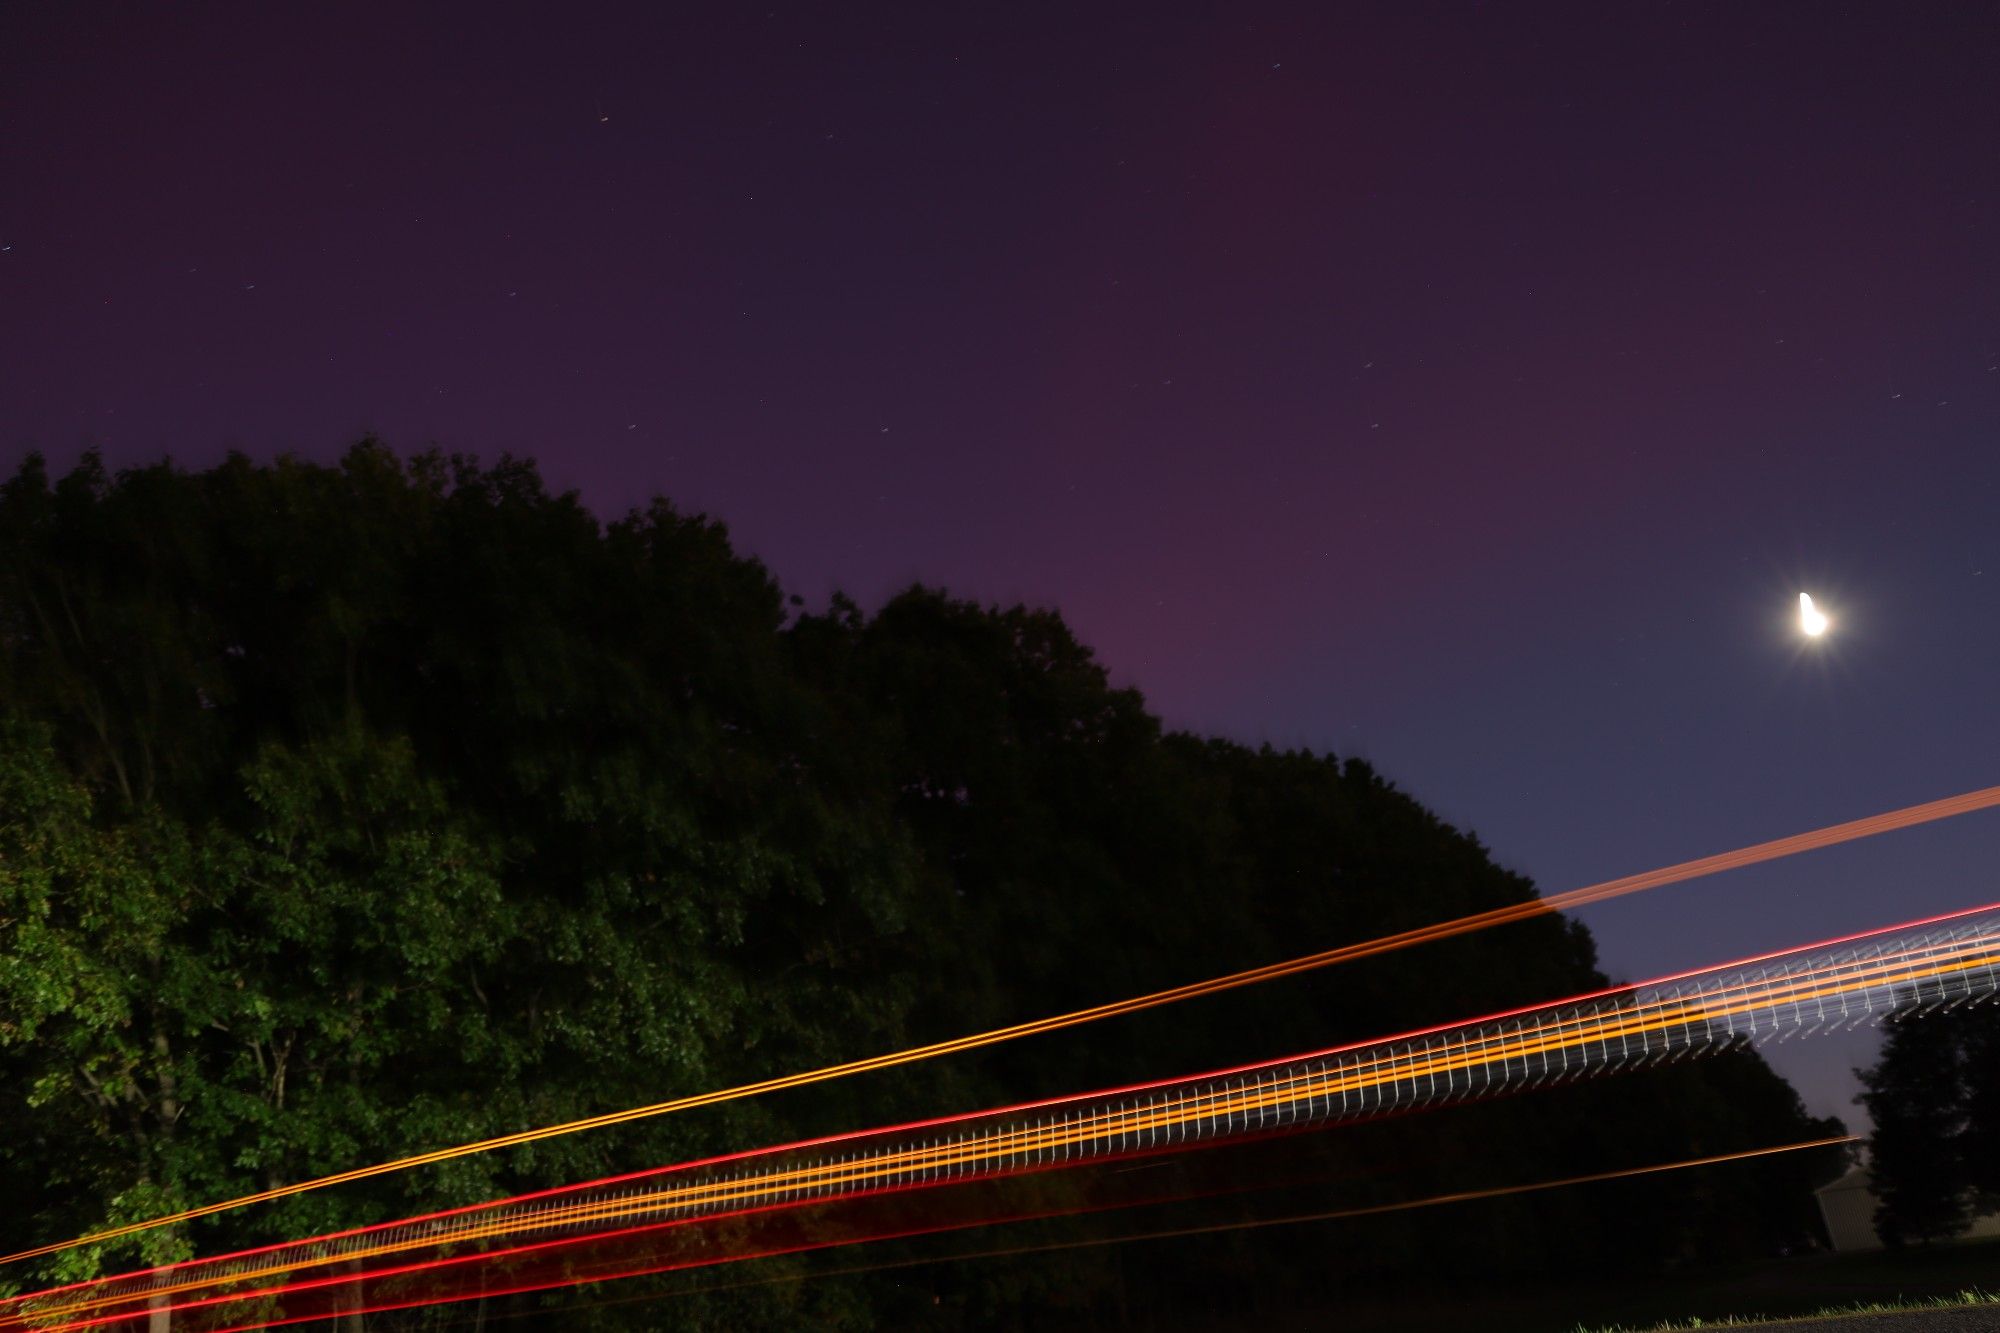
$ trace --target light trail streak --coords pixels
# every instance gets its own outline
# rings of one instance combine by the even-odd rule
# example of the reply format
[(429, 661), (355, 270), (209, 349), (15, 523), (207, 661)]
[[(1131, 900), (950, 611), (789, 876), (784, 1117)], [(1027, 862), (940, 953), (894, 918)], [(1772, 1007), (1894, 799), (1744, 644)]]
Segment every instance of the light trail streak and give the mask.
[[(961, 1253), (710, 1286), (622, 1301), (595, 1302), (586, 1308), (670, 1299), (675, 1296), (954, 1261), (1027, 1255), (1062, 1250), (1371, 1216), (1715, 1165), (1855, 1142), (1860, 1136), (1846, 1135), (1519, 1185), (1460, 1192), (1394, 1203), (1054, 1243)], [(526, 1281), (482, 1289), (443, 1300), (492, 1298), (712, 1266), (745, 1259), (777, 1257), (841, 1245), (907, 1239), (983, 1225), (1032, 1221), (1105, 1209), (1088, 1207), (1025, 1213), (1003, 1218), (900, 1229), (849, 1241), (824, 1241), (773, 1247), (744, 1255), (704, 1256), (649, 1263), (575, 1277)], [(434, 1297), (404, 1299), (303, 1314), (286, 1314), (206, 1329), (202, 1333), (240, 1333), (248, 1329), (309, 1322), (337, 1315), (366, 1315), (444, 1302)], [(150, 1316), (150, 1309), (49, 1327), (46, 1333), (73, 1333)], [(395, 1273), (414, 1274), (462, 1263), (474, 1256), (405, 1267)], [(166, 1313), (181, 1312), (240, 1299), (234, 1296), (165, 1307)], [(336, 1279), (283, 1289), (289, 1291), (336, 1284)], [(499, 1320), (541, 1316), (547, 1312), (497, 1316)], [(522, 1247), (513, 1254), (551, 1247), (545, 1245)], [(633, 1228), (630, 1234), (638, 1235), (653, 1228)]]
[[(984, 1259), (1003, 1258), (1327, 1221), (1348, 1220), (1704, 1167), (1858, 1142), (1863, 1135), (1841, 1135), (1781, 1145), (1524, 1184), (1450, 1193), (1378, 1205), (1300, 1213), (1230, 1222), (953, 1253), (693, 1287), (677, 1291), (576, 1306), (575, 1311), (654, 1302), (685, 1296)], [(484, 1315), (485, 1322), (509, 1321), (543, 1315), (539, 1312)]]
[(588, 1131), (917, 1062), (1145, 1010), (1417, 946), (1713, 874), (1998, 806), (2000, 785), (1604, 882), (1202, 981), (998, 1029), (840, 1064), (434, 1150), (260, 1191), (0, 1256), (0, 1264), (12, 1263), (325, 1188), (562, 1135)]
[[(1466, 1043), (1443, 1048), (1454, 1059), (1418, 1064), (1402, 1056), (1360, 1064), (1363, 1077), (1329, 1081), (1310, 1073), (1259, 1085), (1253, 1097), (1236, 1090), (1177, 1099), (1164, 1117), (1152, 1103), (1142, 1113), (1120, 1110), (1067, 1122), (1059, 1135), (1036, 1127), (978, 1139), (974, 1146), (926, 1146), (901, 1153), (870, 1154), (863, 1165), (843, 1163), (759, 1175), (560, 1208), (538, 1208), (516, 1220), (428, 1230), (402, 1242), (360, 1250), (340, 1248), (308, 1261), (295, 1257), (260, 1270), (234, 1272), (226, 1280), (241, 1281), (321, 1263), (348, 1261), (454, 1241), (494, 1238), (522, 1231), (656, 1214), (662, 1209), (769, 1200), (798, 1201), (802, 1193), (897, 1178), (914, 1166), (917, 1174), (948, 1175), (967, 1163), (1005, 1162), (1058, 1146), (1144, 1133), (1160, 1127), (1244, 1114), (1326, 1096), (1344, 1089), (1436, 1078), (1437, 1072), (1556, 1049), (1566, 1041), (1560, 1025), (1537, 1024), (1534, 1029), (1501, 1034), (1501, 1045)], [(1902, 982), (1932, 979), (1971, 968), (1991, 969), (1991, 951), (1978, 939), (1966, 947), (1928, 945), (1878, 955), (1863, 967), (1841, 962), (1799, 973), (1801, 980), (1839, 972), (1844, 985), (1778, 989), (1768, 976), (1702, 995), (1701, 1020), (1706, 1023), (1783, 1003), (1798, 1009), (1804, 1002)], [(1652, 1017), (1607, 1028), (1600, 1023), (1570, 1026), (1568, 1045), (1593, 1042), (1608, 1052), (1608, 1038), (1689, 1025), (1692, 1006), (1661, 1006)], [(150, 1297), (197, 1288), (221, 1278), (220, 1274), (169, 1288), (149, 1287)], [(1898, 960), (1923, 957), (1921, 966), (1896, 968)], [(114, 1297), (86, 1303), (100, 1307), (126, 1298)], [(82, 1307), (71, 1305), (37, 1313), (72, 1312)], [(1716, 1002), (1735, 995), (1748, 998), (1727, 1006)]]
[[(1065, 1165), (1077, 1161), (1172, 1150), (1195, 1139), (1242, 1135), (1375, 1115), (1714, 1049), (1752, 1039), (1988, 997), (2000, 988), (2000, 904), (1480, 1020), (1214, 1074), (845, 1137), (845, 1141), (1123, 1096), (1127, 1103), (843, 1157), (529, 1209), (514, 1200), (46, 1291), (0, 1304), (0, 1327), (49, 1327), (47, 1320), (318, 1267), (565, 1228), (650, 1219), (659, 1227)], [(380, 1271), (210, 1298), (227, 1302), (379, 1277)], [(692, 1163), (535, 1196), (542, 1200), (668, 1174), (687, 1175), (704, 1164)], [(729, 1163), (826, 1146), (824, 1140), (740, 1154)]]
[[(1302, 1085), (1313, 1098), (1324, 1092), (1371, 1087), (1421, 1074), (1432, 1076), (1445, 1065), (1414, 1066), (1401, 1057), (1363, 1062), (1356, 1078), (1313, 1084), (1307, 1074), (1275, 1080), (1267, 1090), (1260, 1081), (1254, 1097), (1228, 1090), (1176, 1099), (1169, 1114), (1159, 1115), (1151, 1106), (1138, 1115), (1121, 1109), (1080, 1118), (1053, 1135), (1038, 1126), (980, 1138), (973, 1146), (925, 1147), (867, 1157), (865, 1165), (819, 1165), (661, 1191), (531, 1211), (502, 1221), (433, 1229), (389, 1244), (289, 1257), (256, 1269), (245, 1269), (147, 1289), (149, 1299), (196, 1290), (220, 1280), (243, 1282), (309, 1267), (372, 1258), (462, 1241), (491, 1239), (558, 1226), (626, 1219), (672, 1208), (746, 1202), (898, 1178), (899, 1168), (948, 1172), (965, 1164), (995, 1162), (1117, 1134), (1136, 1133), (1291, 1104)], [(1520, 1031), (1503, 1035), (1514, 1044), (1495, 1046), (1491, 1037), (1447, 1049), (1466, 1058), (1452, 1060), (1450, 1069), (1475, 1066), (1487, 1049), (1500, 1061), (1555, 1048), (1564, 1025), (1538, 1023), (1527, 1035), (1559, 1034), (1556, 1040), (1522, 1041)], [(1848, 974), (1847, 990), (1937, 974), (1937, 967), (1892, 972), (1893, 961), (1924, 955), (1933, 964), (1940, 962), (1937, 951), (1905, 950), (1883, 956), (1892, 962)], [(1703, 1013), (1705, 1019), (1819, 994), (1795, 991), (1779, 997), (1767, 979), (1728, 992), (1753, 997), (1751, 1003), (1720, 1009), (1712, 1002), (1726, 994), (1718, 990)], [(1589, 1040), (1662, 1029), (1686, 1022), (1687, 1010), (1670, 1008), (1645, 1022), (1589, 1030)], [(125, 1302), (130, 1296), (116, 1296), (62, 1306), (37, 1308), (37, 1315), (69, 1314)]]

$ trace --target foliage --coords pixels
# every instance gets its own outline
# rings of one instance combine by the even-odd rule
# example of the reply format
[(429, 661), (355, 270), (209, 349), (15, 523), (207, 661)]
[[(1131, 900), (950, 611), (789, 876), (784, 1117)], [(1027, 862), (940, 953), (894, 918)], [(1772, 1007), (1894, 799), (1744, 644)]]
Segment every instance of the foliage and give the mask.
[(1987, 1004), (1923, 1014), (1894, 1025), (1877, 1064), (1859, 1073), (1867, 1089), (1862, 1098), (1875, 1123), (1870, 1142), (1878, 1235), (1890, 1246), (1950, 1239), (1964, 1231), (1973, 1213), (2000, 1207), (2000, 1011)]
[[(55, 482), (33, 458), (0, 491), (0, 1184), (0, 1244), (9, 1249), (349, 1165), (1011, 1023), (1528, 898), (1535, 889), (1362, 763), (1167, 733), (1050, 611), (983, 608), (919, 586), (869, 614), (848, 600), (805, 614), (710, 521), (659, 502), (604, 525), (521, 462), (393, 454), (364, 442), (334, 466), (232, 459), (204, 472), (163, 465), (110, 475), (92, 457)], [(186, 1226), (8, 1276), (25, 1281), (365, 1220), (788, 1136), (1269, 1056), (1601, 985), (1588, 933), (1554, 917), (950, 1062), (453, 1162)], [(1173, 1260), (1065, 1251), (1000, 1280), (976, 1266), (714, 1293), (675, 1307), (690, 1328), (768, 1322), (998, 1326), (1153, 1305), (1185, 1317), (1321, 1296), (1333, 1283), (1412, 1272), (1412, 1254), (1448, 1248), (1498, 1272), (1587, 1259), (1641, 1266), (1793, 1245), (1812, 1227), (1805, 1187), (1834, 1163), (1785, 1160), (1684, 1191), (1634, 1183), (1616, 1236), (1560, 1192), (1507, 1203), (1505, 1227), (1399, 1216), (1327, 1255), (1302, 1236), (1215, 1242)], [(1761, 1061), (1743, 1056), (1283, 1144), (1276, 1168), (1367, 1202), (1772, 1143), (1821, 1132)], [(574, 1327), (649, 1326), (652, 1314), (609, 1307), (565, 1316)], [(1227, 1219), (1257, 1206), (1237, 1198), (1203, 1214)]]

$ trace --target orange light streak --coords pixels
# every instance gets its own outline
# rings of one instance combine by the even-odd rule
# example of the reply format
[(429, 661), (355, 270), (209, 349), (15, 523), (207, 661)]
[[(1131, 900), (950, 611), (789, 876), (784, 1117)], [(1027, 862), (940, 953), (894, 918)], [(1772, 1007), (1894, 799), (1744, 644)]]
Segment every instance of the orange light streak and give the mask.
[[(338, 1262), (353, 1262), (442, 1245), (501, 1238), (557, 1226), (635, 1219), (674, 1206), (737, 1202), (751, 1204), (792, 1188), (850, 1188), (894, 1180), (907, 1169), (996, 1163), (1023, 1153), (1249, 1112), (1493, 1063), (1569, 1047), (1602, 1046), (1611, 1038), (1664, 1030), (1696, 1019), (1707, 1020), (1991, 966), (2000, 953), (1991, 939), (1977, 939), (1883, 954), (1863, 965), (1844, 959), (1779, 978), (1756, 978), (1691, 999), (1683, 997), (1612, 1015), (1586, 1015), (1450, 1045), (1419, 1055), (1392, 1053), (1329, 1077), (1325, 1072), (1295, 1074), (1252, 1087), (1184, 1095), (1167, 1105), (1115, 1109), (1066, 1123), (1059, 1128), (1028, 1126), (963, 1145), (930, 1144), (854, 1162), (815, 1164), (608, 1199), (591, 1200), (463, 1224), (377, 1246), (287, 1258), (264, 1267), (34, 1310), (28, 1315), (0, 1316), (0, 1328), (40, 1326), (41, 1320), (197, 1290), (220, 1283), (247, 1282)], [(1839, 985), (1817, 985), (1820, 972), (1839, 973)], [(675, 1221), (714, 1220), (715, 1213)]]
[[(741, 1282), (702, 1285), (677, 1291), (571, 1307), (578, 1310), (662, 1300), (680, 1296), (980, 1259), (1014, 1257), (1077, 1249), (1372, 1216), (1716, 1165), (1861, 1141), (1862, 1135), (1844, 1135), (1717, 1155), (1517, 1185), (1451, 1193), (1380, 1205), (1303, 1213), (1225, 1223), (1139, 1232), (1069, 1241), (961, 1252), (867, 1265), (853, 1265), (807, 1273), (784, 1274)], [(538, 1316), (546, 1312), (486, 1315), (486, 1323)]]
[(972, 1035), (845, 1063), (453, 1146), (273, 1188), (0, 1256), (2, 1265), (325, 1188), (467, 1156), (899, 1066), (1137, 1012), (1492, 928), (1498, 926), (2000, 805), (2000, 785), (1604, 882), (1202, 981)]
[[(875, 1265), (861, 1265), (809, 1274), (786, 1275), (746, 1282), (721, 1284), (637, 1298), (641, 1301), (672, 1298), (671, 1296), (766, 1285), (773, 1282), (800, 1280), (979, 1258), (1005, 1257), (1148, 1240), (1174, 1238), (1319, 1221), (1356, 1218), (1539, 1191), (1745, 1160), (1860, 1141), (1860, 1135), (1844, 1135), (1660, 1164), (1575, 1176), (1549, 1181), (1460, 1192), (1388, 1204), (1088, 1239), (954, 1254)], [(163, 1308), (169, 1313), (242, 1300), (283, 1295), (306, 1286), (326, 1286), (324, 1282), (291, 1285)], [(157, 1312), (149, 1309), (52, 1326), (35, 1325), (46, 1333), (70, 1333)], [(520, 1286), (517, 1291), (544, 1290), (558, 1286), (591, 1283), (668, 1271), (656, 1266), (603, 1276), (597, 1274), (567, 1282), (546, 1282)], [(826, 1248), (840, 1244), (859, 1244), (871, 1239), (903, 1239), (928, 1232), (920, 1231), (809, 1246), (804, 1248)], [(406, 1308), (431, 1302), (404, 1300), (380, 1309)], [(630, 1300), (598, 1302), (584, 1308), (634, 1303)], [(309, 1322), (324, 1315), (287, 1318), (284, 1322)], [(1011, 1220), (1040, 1220), (1061, 1213)], [(989, 1224), (974, 1222), (937, 1230)], [(767, 1254), (743, 1256), (747, 1258), (772, 1257)], [(796, 1248), (776, 1252), (797, 1253)], [(464, 1256), (458, 1262), (466, 1262), (473, 1257)], [(529, 1316), (498, 1316), (506, 1319)]]

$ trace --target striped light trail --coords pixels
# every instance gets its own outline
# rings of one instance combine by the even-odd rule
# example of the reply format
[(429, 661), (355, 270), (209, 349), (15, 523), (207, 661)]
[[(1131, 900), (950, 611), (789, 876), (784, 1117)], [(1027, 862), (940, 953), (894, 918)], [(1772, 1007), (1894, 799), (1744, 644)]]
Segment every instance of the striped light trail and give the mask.
[[(1080, 1239), (975, 1250), (961, 1250), (872, 1264), (859, 1264), (699, 1286), (598, 1302), (572, 1310), (661, 1302), (685, 1296), (981, 1260), (1025, 1257), (1049, 1253), (1333, 1221), (1354, 1220), (1435, 1207), (1468, 1203), (1759, 1159), (1797, 1152), (1843, 1146), (1861, 1141), (1862, 1136), (1847, 1134), (1721, 1154), (1512, 1185), (1490, 1187), (1372, 1205), (1261, 1217), (1227, 1222), (1111, 1234)], [(483, 1322), (501, 1322), (540, 1316), (542, 1312), (488, 1315)], [(1034, 1217), (1007, 1221), (1042, 1221), (1046, 1218)]]
[(551, 1137), (583, 1132), (923, 1061), (1154, 1008), (1447, 939), (1726, 871), (2000, 806), (2000, 785), (1933, 801), (1453, 919), (1264, 966), (994, 1030), (830, 1066), (439, 1149), (280, 1186), (0, 1256), (3, 1265), (313, 1191), (481, 1153), (515, 1147)]
[(2000, 988), (2000, 903), (1969, 911), (1454, 1025), (1201, 1076), (777, 1147), (64, 1288), (0, 1302), (0, 1329), (77, 1329), (130, 1324), (163, 1307), (183, 1312), (177, 1328), (232, 1328), (248, 1302), (302, 1301), (326, 1314), (333, 1296), (392, 1276), (501, 1268), (613, 1235), (625, 1237), (743, 1217), (1371, 1118), (1796, 1035), (1990, 999)]

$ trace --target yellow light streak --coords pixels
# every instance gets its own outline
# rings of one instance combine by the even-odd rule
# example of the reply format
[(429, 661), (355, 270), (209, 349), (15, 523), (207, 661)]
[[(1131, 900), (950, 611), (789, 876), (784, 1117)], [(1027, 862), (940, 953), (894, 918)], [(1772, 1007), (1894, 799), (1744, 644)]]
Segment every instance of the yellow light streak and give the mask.
[(1992, 940), (1970, 940), (1883, 955), (1861, 966), (1847, 959), (1829, 962), (1820, 971), (1839, 974), (1839, 984), (1811, 987), (1817, 976), (1811, 969), (1784, 978), (1758, 978), (1705, 995), (1604, 1015), (1585, 1015), (1486, 1036), (1415, 1055), (1390, 1053), (1329, 1078), (1327, 1071), (1299, 1073), (1249, 1087), (1179, 1096), (1164, 1110), (1154, 1105), (1120, 1108), (1052, 1126), (1029, 1126), (962, 1144), (928, 1144), (855, 1162), (817, 1163), (776, 1171), (482, 1219), (377, 1246), (297, 1256), (254, 1269), (34, 1310), (28, 1318), (0, 1316), (0, 1328), (42, 1326), (41, 1320), (225, 1284), (232, 1285), (337, 1262), (353, 1262), (443, 1245), (506, 1237), (556, 1226), (631, 1219), (671, 1208), (754, 1202), (789, 1190), (852, 1186), (891, 1181), (911, 1170), (976, 1165), (1101, 1139), (1268, 1109), (1558, 1050), (1586, 1046), (1711, 1019), (1989, 967), (2000, 957)]
[[(1423, 1077), (1439, 1068), (1475, 1067), (1570, 1045), (1602, 1044), (1607, 1037), (1660, 1030), (1681, 1024), (1690, 1010), (1704, 1018), (1721, 1016), (1987, 966), (1994, 951), (1988, 948), (1949, 968), (1920, 967), (1887, 976), (1897, 954), (1871, 961), (1875, 967), (1847, 973), (1844, 987), (1777, 994), (1763, 978), (1734, 989), (1751, 1000), (1724, 1010), (1708, 1005), (1661, 1006), (1643, 1022), (1626, 1024), (1603, 1033), (1576, 1020), (1536, 1028), (1537, 1032), (1574, 1028), (1581, 1040), (1566, 1043), (1523, 1041), (1519, 1032), (1461, 1045), (1457, 1050), (1470, 1053), (1485, 1045), (1498, 1051), (1492, 1058), (1405, 1064), (1406, 1057), (1393, 1056), (1356, 1069), (1388, 1069), (1379, 1077), (1332, 1080), (1310, 1073), (1274, 1080), (1271, 1085), (1180, 1098), (1173, 1114), (1157, 1115), (1152, 1107), (1117, 1110), (1066, 1124), (1058, 1135), (1036, 1126), (986, 1138), (969, 1147), (928, 1145), (870, 1159), (867, 1163), (822, 1164), (652, 1192), (637, 1196), (540, 1209), (365, 1249), (298, 1257), (263, 1268), (34, 1312), (40, 1318), (193, 1290), (221, 1282), (236, 1283), (333, 1262), (354, 1261), (443, 1244), (494, 1238), (587, 1221), (614, 1221), (680, 1206), (753, 1201), (784, 1190), (867, 1183), (893, 1179), (906, 1170), (996, 1161), (1024, 1153), (1319, 1098), (1333, 1091), (1361, 1089)], [(1305, 1096), (1284, 1096), (1284, 1089), (1305, 1086)], [(1936, 945), (1916, 950), (1936, 962)], [(1840, 961), (1827, 970), (1851, 966)]]
[[(807, 1274), (790, 1274), (746, 1282), (711, 1285), (635, 1298), (639, 1301), (665, 1299), (673, 1296), (903, 1268), (968, 1259), (1008, 1257), (1158, 1239), (1182, 1238), (1229, 1231), (1364, 1217), (1676, 1171), (1857, 1142), (1863, 1137), (1849, 1134), (1658, 1164), (1567, 1177), (1548, 1181), (1459, 1192), (1385, 1204), (1190, 1227), (1159, 1230), (1099, 1238), (942, 1255), (875, 1265), (857, 1265)], [(629, 1300), (592, 1303), (588, 1308), (633, 1303)], [(487, 1316), (488, 1320), (533, 1317), (526, 1315)], [(62, 1333), (60, 1326), (46, 1333)]]
[(1149, 1009), (1408, 948), (1720, 872), (2000, 805), (2000, 785), (1943, 799), (1458, 918), (1211, 979), (994, 1030), (845, 1063), (457, 1145), (280, 1186), (0, 1256), (2, 1265), (329, 1187), (558, 1136), (587, 1131), (913, 1063)]
[[(675, 1291), (569, 1307), (574, 1311), (661, 1300), (681, 1296), (978, 1259), (1016, 1257), (1058, 1251), (1380, 1215), (1728, 1163), (1861, 1141), (1861, 1135), (1847, 1135), (1519, 1185), (1458, 1192), (1385, 1204), (1197, 1226), (1157, 1230), (1069, 1241), (960, 1252), (868, 1265), (853, 1265), (807, 1273), (793, 1273), (739, 1282), (702, 1285)], [(536, 1316), (543, 1312), (487, 1314), (487, 1323)]]

